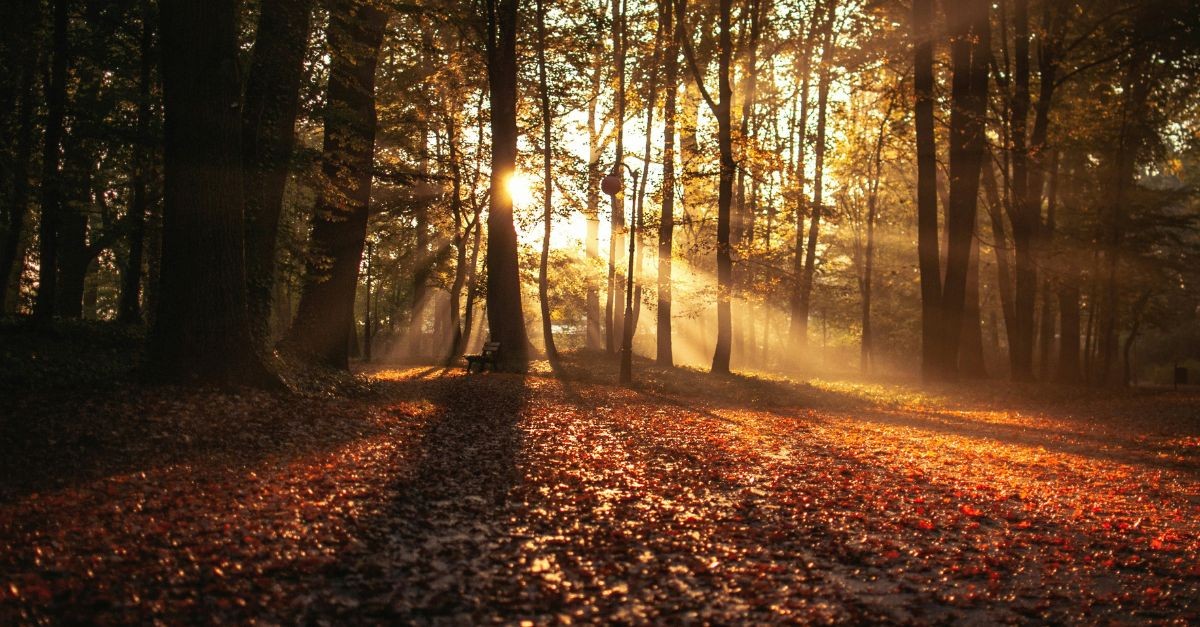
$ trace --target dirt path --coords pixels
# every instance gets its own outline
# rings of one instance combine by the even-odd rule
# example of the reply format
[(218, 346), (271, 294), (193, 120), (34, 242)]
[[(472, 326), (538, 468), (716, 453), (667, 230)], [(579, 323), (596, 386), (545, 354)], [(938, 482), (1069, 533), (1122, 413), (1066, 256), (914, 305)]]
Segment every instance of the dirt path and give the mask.
[[(1023, 402), (1021, 410), (1002, 410), (1003, 400), (930, 395), (896, 387), (815, 383), (806, 385), (661, 373), (635, 392), (582, 380), (415, 370), (377, 372), (377, 397), (303, 403), (253, 397), (223, 400), (220, 437), (205, 439), (205, 421), (185, 416), (215, 416), (212, 404), (141, 402), (135, 429), (106, 444), (111, 460), (154, 425), (171, 431), (163, 445), (189, 454), (160, 458), (139, 447), (129, 459), (55, 483), (10, 489), (0, 505), (0, 623), (88, 619), (103, 622), (299, 621), (472, 623), (671, 622), (1018, 622), (1195, 621), (1200, 619), (1200, 445), (1196, 398), (1175, 396), (1064, 404)], [(121, 402), (90, 407), (98, 417), (118, 412)]]

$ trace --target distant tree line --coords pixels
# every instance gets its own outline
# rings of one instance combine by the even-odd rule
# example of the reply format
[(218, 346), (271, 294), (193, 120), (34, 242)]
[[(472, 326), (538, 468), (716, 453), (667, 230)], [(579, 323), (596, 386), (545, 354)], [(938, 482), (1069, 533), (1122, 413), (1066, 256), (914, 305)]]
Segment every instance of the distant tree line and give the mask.
[[(638, 349), (667, 367), (701, 354), (714, 374), (740, 369), (856, 367), (866, 372), (917, 365), (928, 380), (986, 377), (1107, 385), (1132, 379), (1141, 338), (1150, 361), (1200, 360), (1200, 207), (1195, 190), (1200, 177), (1200, 12), (1183, 0), (999, 0), (883, 2), (863, 0), (14, 0), (3, 4), (0, 43), (0, 310), (41, 320), (89, 317), (148, 325), (148, 371), (171, 380), (279, 385), (277, 352), (339, 370), (361, 355), (452, 363), (486, 334), (502, 344), (503, 368), (520, 372), (540, 350), (554, 363), (562, 346), (616, 353), (627, 330)], [(538, 200), (514, 204), (513, 176), (530, 179)], [(620, 175), (620, 189), (605, 203), (600, 179)], [(580, 249), (554, 244), (573, 223)], [(626, 289), (630, 238), (634, 289)]]

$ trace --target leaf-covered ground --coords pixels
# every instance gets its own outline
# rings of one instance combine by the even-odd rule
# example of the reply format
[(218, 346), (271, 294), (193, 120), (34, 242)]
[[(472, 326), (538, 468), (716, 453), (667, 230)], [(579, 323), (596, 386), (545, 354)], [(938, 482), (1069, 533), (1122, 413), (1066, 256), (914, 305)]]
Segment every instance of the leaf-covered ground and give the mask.
[(451, 623), (704, 622), (1200, 622), (1200, 396), (1195, 391), (1107, 394), (993, 386), (986, 393), (953, 388), (922, 392), (911, 386), (711, 376), (638, 367), (642, 381), (634, 391), (613, 386), (611, 364), (591, 357), (573, 362), (569, 377), (462, 374), (460, 369), (374, 370), (370, 392), (311, 398), (138, 387), (15, 394), (0, 442), (0, 624), (44, 622), (381, 622)]

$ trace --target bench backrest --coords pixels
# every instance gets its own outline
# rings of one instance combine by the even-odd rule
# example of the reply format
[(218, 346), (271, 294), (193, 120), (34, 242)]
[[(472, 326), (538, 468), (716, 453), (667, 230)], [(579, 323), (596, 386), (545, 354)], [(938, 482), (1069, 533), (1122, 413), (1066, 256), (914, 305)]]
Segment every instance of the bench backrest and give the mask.
[(482, 354), (485, 355), (492, 355), (499, 352), (501, 344), (498, 342), (488, 342), (483, 345)]

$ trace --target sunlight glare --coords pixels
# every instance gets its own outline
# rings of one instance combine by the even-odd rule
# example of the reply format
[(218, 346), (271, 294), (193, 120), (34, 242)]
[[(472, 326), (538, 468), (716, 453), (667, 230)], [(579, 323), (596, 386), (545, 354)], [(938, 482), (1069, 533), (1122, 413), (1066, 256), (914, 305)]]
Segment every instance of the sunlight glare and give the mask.
[(506, 189), (515, 206), (527, 207), (533, 203), (534, 199), (529, 178), (523, 173), (519, 171), (515, 171), (508, 179), (506, 185)]

